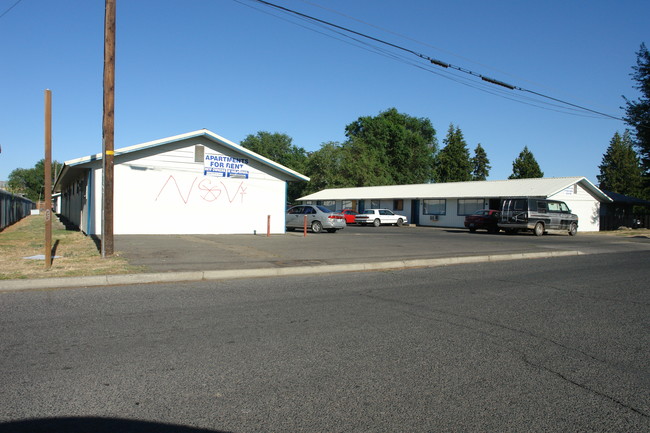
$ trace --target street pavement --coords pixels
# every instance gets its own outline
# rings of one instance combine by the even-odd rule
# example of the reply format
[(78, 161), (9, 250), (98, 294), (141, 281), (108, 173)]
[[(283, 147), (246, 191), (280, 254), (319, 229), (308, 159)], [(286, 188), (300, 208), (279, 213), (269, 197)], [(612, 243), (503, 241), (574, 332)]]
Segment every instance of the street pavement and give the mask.
[(574, 237), (559, 233), (537, 237), (529, 233), (492, 235), (485, 232), (470, 233), (462, 229), (426, 227), (367, 227), (350, 226), (336, 233), (314, 233), (297, 231), (268, 236), (264, 233), (233, 235), (115, 235), (115, 250), (131, 264), (144, 267), (144, 272), (138, 274), (0, 281), (0, 290), (15, 290), (184, 281), (192, 281), (361, 271), (454, 265), (455, 264), (568, 256), (583, 254), (641, 251), (650, 249), (650, 240), (647, 236), (625, 237), (602, 234), (580, 234)]

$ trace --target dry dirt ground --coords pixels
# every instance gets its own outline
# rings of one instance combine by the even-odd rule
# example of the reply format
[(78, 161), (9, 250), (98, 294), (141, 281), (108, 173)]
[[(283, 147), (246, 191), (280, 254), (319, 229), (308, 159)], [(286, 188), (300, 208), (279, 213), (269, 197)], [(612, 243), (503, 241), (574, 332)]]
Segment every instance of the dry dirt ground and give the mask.
[(49, 269), (46, 268), (45, 257), (45, 215), (30, 215), (0, 232), (0, 280), (32, 278), (42, 278), (134, 273), (142, 270), (129, 265), (127, 261), (118, 255), (103, 259), (93, 239), (78, 231), (68, 230), (55, 218), (52, 222), (52, 236), (51, 243), (53, 260)]

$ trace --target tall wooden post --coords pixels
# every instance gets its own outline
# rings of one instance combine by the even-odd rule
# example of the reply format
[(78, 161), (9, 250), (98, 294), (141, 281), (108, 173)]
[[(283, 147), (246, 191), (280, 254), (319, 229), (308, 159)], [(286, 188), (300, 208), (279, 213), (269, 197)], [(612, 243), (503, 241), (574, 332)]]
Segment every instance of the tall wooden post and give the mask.
[(115, 44), (116, 0), (106, 0), (105, 7), (104, 74), (103, 88), (104, 92), (103, 103), (103, 151), (102, 160), (103, 164), (102, 203), (102, 257), (112, 256), (114, 251), (113, 210), (114, 178), (114, 97), (115, 69)]
[(44, 196), (45, 218), (45, 269), (49, 270), (52, 263), (52, 200), (51, 196), (52, 184), (52, 172), (51, 167), (52, 163), (51, 152), (51, 91), (46, 88), (45, 93), (45, 150), (44, 173)]

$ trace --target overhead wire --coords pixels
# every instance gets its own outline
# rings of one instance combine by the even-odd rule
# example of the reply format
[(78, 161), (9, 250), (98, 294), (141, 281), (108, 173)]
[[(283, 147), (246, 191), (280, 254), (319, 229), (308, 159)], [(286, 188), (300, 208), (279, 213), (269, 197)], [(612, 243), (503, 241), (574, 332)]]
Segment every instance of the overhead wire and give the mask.
[[(462, 67), (436, 59), (409, 48), (321, 19), (263, 0), (249, 0), (254, 2), (327, 29), (341, 36), (355, 41), (369, 48), (360, 47), (424, 70), (467, 86), (507, 99), (541, 108), (564, 113), (589, 117), (603, 117), (623, 121), (624, 119), (577, 104), (539, 92), (513, 85), (497, 79), (489, 77)], [(469, 82), (465, 80), (459, 81), (460, 76), (453, 74), (443, 74), (428, 67), (413, 62), (385, 49), (374, 46), (357, 39), (362, 38), (370, 41), (396, 50), (403, 53), (410, 54), (446, 70), (451, 69), (482, 80), (481, 84), (490, 83), (490, 90), (473, 81)], [(511, 91), (517, 91), (530, 94), (543, 99), (538, 99), (501, 91), (493, 92), (495, 85)], [(542, 107), (535, 105), (539, 103), (556, 108)], [(524, 102), (520, 99), (525, 99), (530, 102)], [(234, 0), (241, 4), (240, 0)], [(356, 36), (351, 38), (350, 34)]]
[(23, 0), (17, 0), (15, 3), (3, 12), (0, 14), (0, 18), (4, 17), (5, 15), (21, 2)]

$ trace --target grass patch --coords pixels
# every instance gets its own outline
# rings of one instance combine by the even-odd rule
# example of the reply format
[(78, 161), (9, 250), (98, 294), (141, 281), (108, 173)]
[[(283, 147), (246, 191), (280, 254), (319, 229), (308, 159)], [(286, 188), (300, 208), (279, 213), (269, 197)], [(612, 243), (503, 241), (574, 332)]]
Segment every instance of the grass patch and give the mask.
[(45, 215), (31, 215), (0, 232), (0, 280), (16, 279), (64, 277), (134, 273), (142, 272), (142, 268), (129, 265), (127, 261), (117, 253), (107, 258), (102, 258), (92, 238), (78, 231), (68, 230), (55, 218), (52, 222), (52, 242), (53, 252), (52, 256), (61, 256), (54, 259), (48, 271), (44, 260), (24, 259), (28, 257), (45, 254)]

